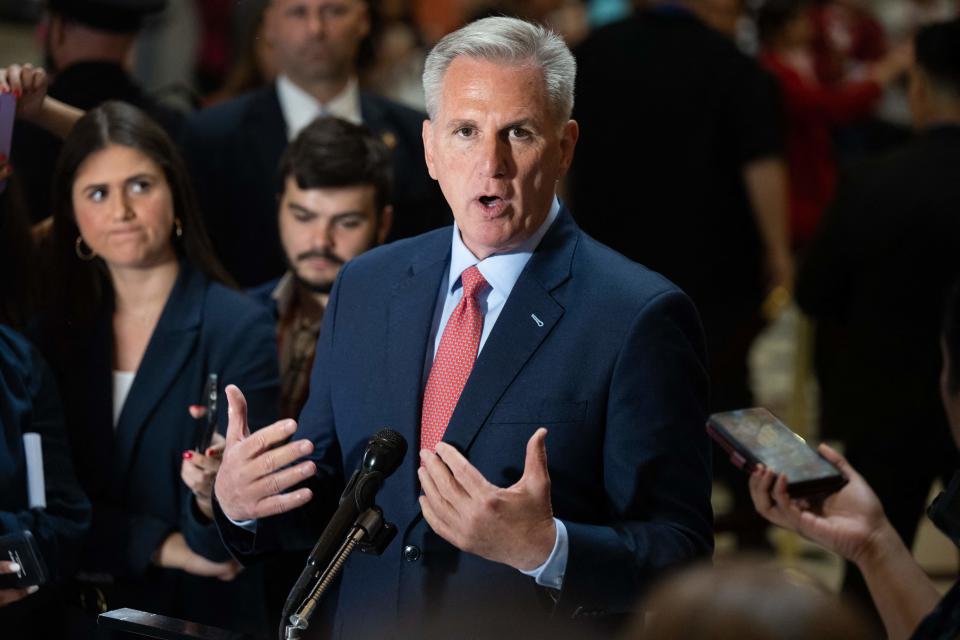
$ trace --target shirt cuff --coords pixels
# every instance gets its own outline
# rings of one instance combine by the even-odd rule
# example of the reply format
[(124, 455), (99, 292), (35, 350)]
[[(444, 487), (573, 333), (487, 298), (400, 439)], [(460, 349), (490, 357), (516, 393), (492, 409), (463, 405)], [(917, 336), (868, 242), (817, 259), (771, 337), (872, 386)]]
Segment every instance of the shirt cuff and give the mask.
[(257, 519), (251, 519), (239, 521), (235, 521), (224, 513), (222, 514), (226, 517), (228, 521), (234, 525), (243, 529), (251, 533), (256, 533), (257, 529)]
[(520, 572), (534, 578), (537, 584), (553, 589), (561, 590), (568, 558), (569, 542), (566, 526), (559, 519), (554, 518), (556, 533), (555, 543), (551, 553), (543, 564), (532, 570)]

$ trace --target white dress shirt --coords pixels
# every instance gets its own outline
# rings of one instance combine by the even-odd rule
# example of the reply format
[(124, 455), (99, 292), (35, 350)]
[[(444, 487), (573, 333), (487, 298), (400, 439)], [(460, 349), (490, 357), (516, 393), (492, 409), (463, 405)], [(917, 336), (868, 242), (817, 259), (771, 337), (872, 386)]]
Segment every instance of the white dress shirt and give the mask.
[(287, 127), (288, 141), (292, 140), (309, 124), (320, 115), (332, 115), (356, 124), (362, 124), (359, 87), (356, 77), (351, 77), (342, 91), (323, 105), (311, 95), (296, 85), (286, 76), (281, 74), (276, 81), (277, 94), (284, 120)]

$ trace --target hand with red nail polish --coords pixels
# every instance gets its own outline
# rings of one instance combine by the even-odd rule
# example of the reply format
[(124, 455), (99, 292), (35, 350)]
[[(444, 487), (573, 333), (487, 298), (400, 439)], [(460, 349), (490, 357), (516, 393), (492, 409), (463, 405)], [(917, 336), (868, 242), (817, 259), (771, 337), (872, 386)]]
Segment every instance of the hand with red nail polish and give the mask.
[(189, 405), (188, 411), (192, 418), (196, 419), (200, 419), (206, 416), (207, 410), (203, 405)]
[(17, 115), (28, 120), (35, 118), (40, 114), (47, 93), (48, 83), (46, 72), (41, 68), (35, 68), (29, 64), (20, 65), (14, 64), (0, 69), (0, 92), (7, 93), (12, 93), (17, 100)]
[(212, 499), (213, 484), (221, 463), (221, 456), (225, 443), (225, 437), (215, 432), (211, 446), (204, 452), (184, 451), (181, 466), (181, 479), (190, 489), (193, 493), (197, 508), (209, 519), (213, 519)]

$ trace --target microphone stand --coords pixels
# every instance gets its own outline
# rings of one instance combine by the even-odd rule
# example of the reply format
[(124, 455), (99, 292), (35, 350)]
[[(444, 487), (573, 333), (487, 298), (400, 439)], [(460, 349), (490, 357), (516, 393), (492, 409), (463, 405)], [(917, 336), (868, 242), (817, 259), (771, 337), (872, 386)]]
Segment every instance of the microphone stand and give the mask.
[(282, 640), (301, 640), (320, 599), (332, 582), (338, 575), (349, 556), (359, 546), (360, 552), (381, 555), (385, 549), (396, 535), (396, 527), (391, 523), (384, 522), (382, 510), (374, 505), (359, 516), (346, 538), (325, 569), (315, 579), (305, 599), (294, 614), (290, 616)]

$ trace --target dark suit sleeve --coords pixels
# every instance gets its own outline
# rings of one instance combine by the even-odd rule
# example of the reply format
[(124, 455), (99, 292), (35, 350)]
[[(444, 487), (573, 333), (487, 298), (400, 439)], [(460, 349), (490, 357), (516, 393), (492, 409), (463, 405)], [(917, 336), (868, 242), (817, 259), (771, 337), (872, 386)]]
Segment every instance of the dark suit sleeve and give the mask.
[(41, 436), (47, 508), (43, 510), (26, 509), (14, 512), (0, 512), (0, 531), (11, 532), (30, 530), (36, 539), (48, 570), (55, 576), (70, 576), (75, 566), (75, 556), (84, 535), (90, 527), (90, 505), (74, 473), (64, 426), (63, 412), (52, 374), (46, 364), (37, 353), (33, 351), (29, 383), (32, 408), (32, 416), (25, 430), (37, 433)]
[(603, 438), (603, 472), (609, 517), (594, 523), (564, 521), (569, 537), (569, 555), (557, 611), (565, 616), (631, 611), (642, 588), (663, 569), (691, 559), (710, 555), (713, 545), (712, 532), (710, 446), (705, 430), (707, 387), (702, 333), (694, 306), (684, 294), (674, 290), (661, 294), (644, 306), (636, 317), (622, 347), (611, 380)]
[(87, 552), (91, 554), (90, 563), (107, 573), (117, 576), (141, 576), (151, 564), (153, 555), (159, 548), (166, 537), (177, 529), (177, 524), (149, 514), (134, 514), (102, 501), (94, 505), (92, 527), (88, 538), (98, 541), (95, 545), (88, 545)]
[[(225, 435), (227, 419), (226, 397), (222, 390), (226, 385), (233, 384), (240, 388), (246, 398), (250, 428), (254, 430), (270, 425), (279, 418), (279, 378), (274, 324), (267, 310), (250, 304), (251, 311), (243, 317), (233, 319), (227, 332), (216, 344), (211, 360), (219, 373), (223, 403), (218, 416), (218, 430)], [(181, 529), (191, 549), (211, 560), (221, 562), (227, 560), (231, 555), (221, 538), (215, 522), (206, 519), (196, 507), (192, 493), (184, 486), (184, 504), (181, 510)], [(214, 331), (222, 331), (226, 326), (225, 322), (223, 327), (210, 328)]]

